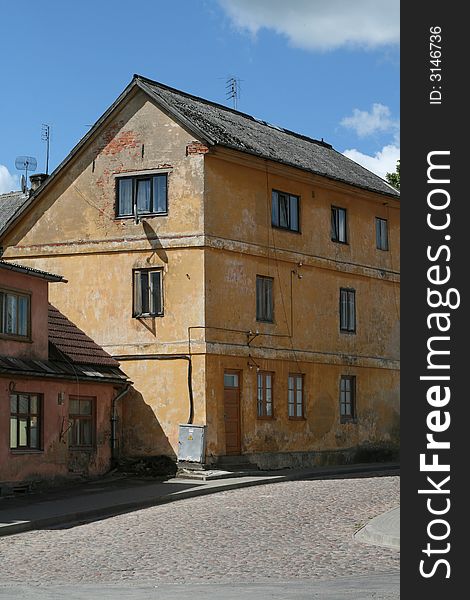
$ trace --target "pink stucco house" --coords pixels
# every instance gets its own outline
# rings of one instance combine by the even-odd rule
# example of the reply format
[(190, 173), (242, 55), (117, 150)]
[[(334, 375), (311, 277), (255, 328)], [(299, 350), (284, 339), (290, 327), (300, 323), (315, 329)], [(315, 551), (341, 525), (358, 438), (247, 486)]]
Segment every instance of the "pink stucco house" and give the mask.
[(129, 385), (127, 377), (119, 368), (119, 363), (108, 354), (48, 302), (48, 284), (65, 285), (66, 281), (60, 276), (0, 260), (0, 491), (39, 480), (49, 480), (77, 475), (94, 476), (106, 472), (118, 450), (118, 429), (120, 400), (124, 395)]

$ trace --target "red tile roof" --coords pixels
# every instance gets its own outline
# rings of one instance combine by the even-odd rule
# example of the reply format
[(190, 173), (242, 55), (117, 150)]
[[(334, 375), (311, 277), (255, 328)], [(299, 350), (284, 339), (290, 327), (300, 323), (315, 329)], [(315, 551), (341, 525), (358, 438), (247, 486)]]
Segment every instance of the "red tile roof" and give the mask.
[(68, 319), (56, 308), (49, 303), (48, 318), (49, 340), (57, 350), (70, 361), (77, 364), (100, 365), (104, 365), (112, 367), (119, 367), (119, 363), (110, 355)]

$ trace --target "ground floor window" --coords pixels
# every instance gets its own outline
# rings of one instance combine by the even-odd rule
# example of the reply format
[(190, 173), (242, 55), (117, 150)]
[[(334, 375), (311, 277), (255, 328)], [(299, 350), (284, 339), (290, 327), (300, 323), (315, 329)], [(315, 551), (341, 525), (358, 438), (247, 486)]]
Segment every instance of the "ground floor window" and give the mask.
[(258, 372), (257, 377), (257, 414), (258, 418), (273, 418), (273, 378), (274, 374), (271, 372)]
[(288, 417), (291, 419), (304, 418), (304, 384), (303, 386), (304, 376), (301, 374), (289, 374), (288, 379)]
[(42, 398), (39, 394), (24, 393), (10, 394), (10, 449), (32, 449), (39, 450), (41, 447), (41, 410)]
[(341, 376), (340, 387), (340, 416), (341, 422), (348, 422), (356, 420), (356, 378), (353, 376)]
[(69, 446), (78, 448), (87, 447), (93, 447), (95, 436), (95, 412), (96, 398), (86, 397), (71, 396), (69, 400)]

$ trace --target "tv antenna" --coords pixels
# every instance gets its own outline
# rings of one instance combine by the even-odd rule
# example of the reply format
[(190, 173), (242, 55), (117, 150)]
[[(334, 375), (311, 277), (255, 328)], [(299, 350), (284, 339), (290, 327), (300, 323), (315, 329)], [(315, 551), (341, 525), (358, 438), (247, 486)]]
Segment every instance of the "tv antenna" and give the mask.
[(49, 157), (50, 137), (50, 126), (47, 124), (42, 124), (41, 137), (42, 141), (46, 141), (46, 165), (45, 172), (47, 176), (48, 174)]
[(25, 193), (27, 189), (27, 181), (28, 171), (34, 172), (37, 167), (37, 161), (34, 157), (26, 156), (18, 156), (15, 161), (15, 166), (17, 170), (24, 170), (25, 174), (21, 176), (21, 188), (23, 193)]
[(238, 107), (238, 102), (240, 98), (241, 92), (240, 79), (232, 76), (226, 80), (226, 100), (233, 100), (233, 107), (236, 111)]

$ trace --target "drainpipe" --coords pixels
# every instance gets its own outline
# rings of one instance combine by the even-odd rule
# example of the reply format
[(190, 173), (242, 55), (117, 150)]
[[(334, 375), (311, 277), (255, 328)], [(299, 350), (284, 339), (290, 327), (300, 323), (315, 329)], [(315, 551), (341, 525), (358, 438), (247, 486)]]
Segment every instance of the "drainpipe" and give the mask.
[(127, 383), (126, 385), (118, 395), (113, 398), (112, 403), (111, 426), (111, 454), (112, 462), (114, 463), (116, 456), (117, 439), (116, 432), (117, 413), (116, 409), (116, 405), (119, 400), (127, 394), (130, 388), (131, 384)]
[(113, 357), (120, 362), (128, 360), (132, 361), (137, 360), (185, 360), (188, 362), (187, 379), (189, 402), (189, 417), (187, 423), (192, 425), (194, 418), (194, 402), (192, 384), (192, 360), (191, 355), (178, 354), (172, 355), (144, 354), (136, 354), (132, 355), (114, 355)]

